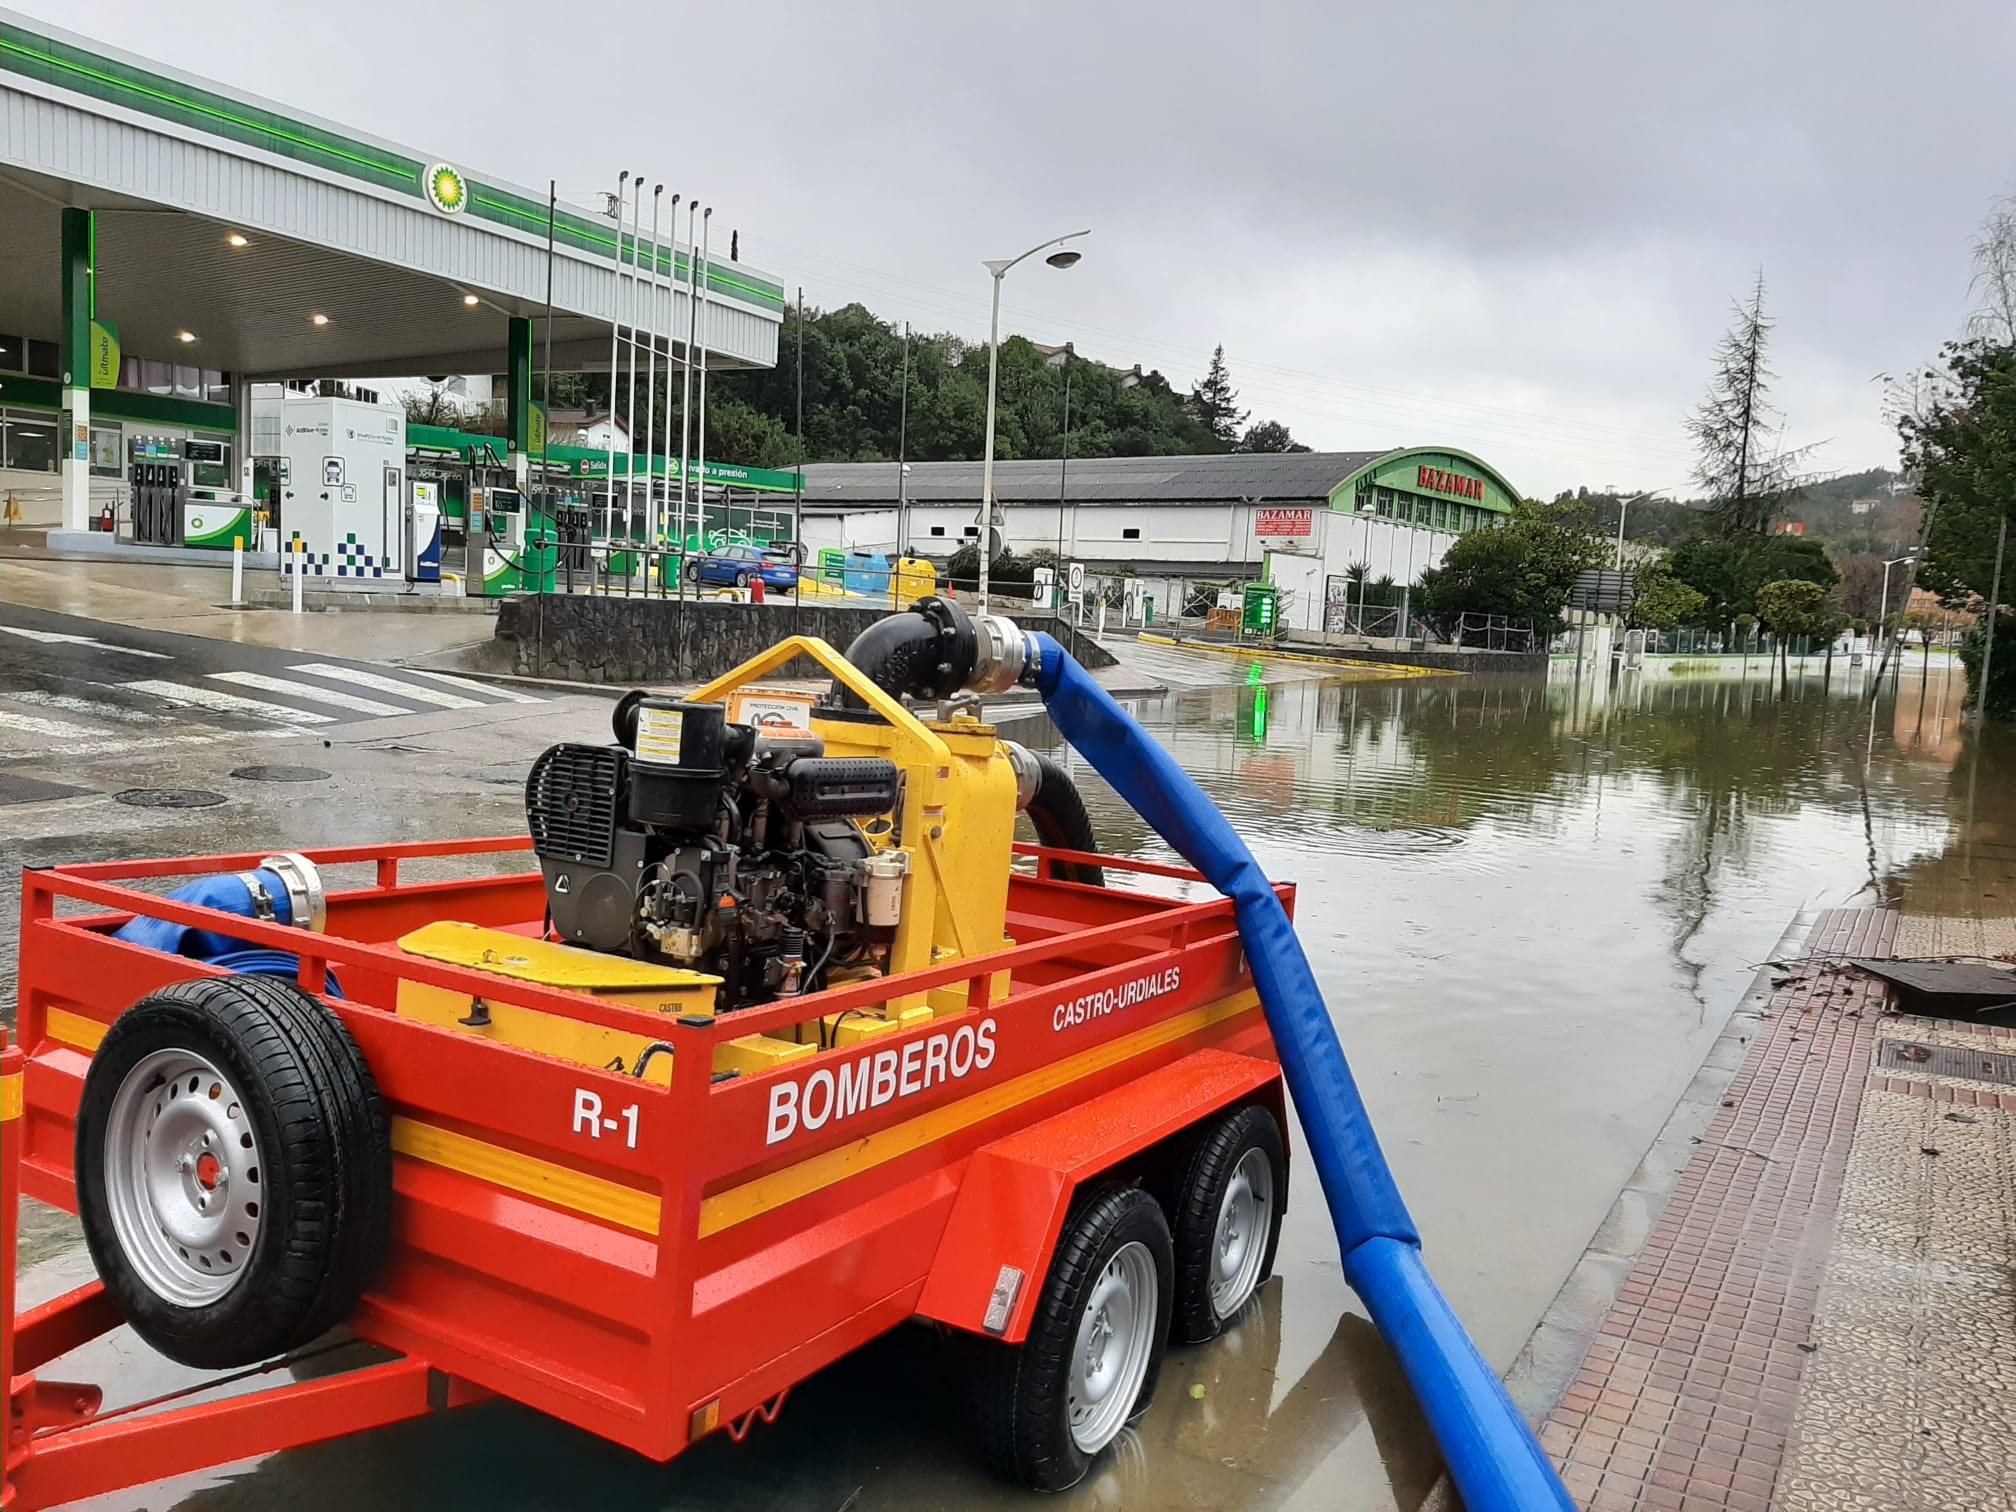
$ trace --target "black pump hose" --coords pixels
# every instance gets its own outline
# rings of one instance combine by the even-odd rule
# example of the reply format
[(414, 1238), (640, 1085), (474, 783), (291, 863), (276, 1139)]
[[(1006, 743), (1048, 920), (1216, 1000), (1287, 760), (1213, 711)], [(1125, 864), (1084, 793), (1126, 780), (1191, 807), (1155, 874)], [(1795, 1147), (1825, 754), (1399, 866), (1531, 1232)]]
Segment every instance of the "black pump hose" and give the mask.
[[(1036, 790), (1026, 810), (1042, 846), (1089, 853), (1098, 851), (1097, 838), (1082, 796), (1067, 770), (1055, 759), (1037, 752), (1035, 759), (1039, 775)], [(1090, 863), (1057, 862), (1058, 878), (1092, 886), (1104, 886), (1103, 868)]]

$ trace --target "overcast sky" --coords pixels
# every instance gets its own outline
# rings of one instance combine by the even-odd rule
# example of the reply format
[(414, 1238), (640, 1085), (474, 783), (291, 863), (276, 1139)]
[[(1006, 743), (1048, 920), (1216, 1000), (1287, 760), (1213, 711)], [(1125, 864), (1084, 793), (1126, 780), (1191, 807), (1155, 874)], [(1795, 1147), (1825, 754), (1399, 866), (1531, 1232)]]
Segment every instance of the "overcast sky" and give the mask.
[(735, 3), (561, 6), (505, 0), (256, 5), (226, 0), (11, 0), (50, 21), (504, 179), (588, 202), (625, 167), (712, 201), (749, 261), (825, 306), (860, 300), (886, 318), (985, 337), (988, 279), (977, 263), (1089, 225), (1085, 259), (1067, 274), (1031, 261), (1009, 276), (1004, 326), (1114, 364), (1144, 363), (1188, 386), (1221, 341), (1244, 402), (1322, 449), (1444, 442), (1482, 454), (1529, 494), (1587, 485), (1685, 486), (1691, 456), (1680, 420), (1699, 399), (1732, 301), (1764, 269), (1788, 439), (1837, 472), (1893, 461), (1873, 375), (1929, 360), (1967, 313), (1970, 239), (1994, 196), (2016, 190), (2016, 6), (2000, 0), (1909, 6), (1863, 1), (1618, 6), (1560, 0), (1393, 5), (1077, 0), (1073, 3)]

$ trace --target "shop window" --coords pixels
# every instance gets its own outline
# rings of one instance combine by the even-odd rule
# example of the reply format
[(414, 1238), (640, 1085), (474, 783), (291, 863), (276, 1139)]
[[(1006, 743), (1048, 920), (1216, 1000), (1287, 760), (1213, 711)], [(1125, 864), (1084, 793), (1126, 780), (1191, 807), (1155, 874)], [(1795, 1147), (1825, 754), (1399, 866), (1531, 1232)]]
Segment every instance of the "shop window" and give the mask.
[(23, 338), (15, 334), (0, 332), (0, 372), (23, 372), (26, 359), (26, 344)]
[(54, 422), (9, 417), (0, 427), (0, 465), (15, 470), (52, 473), (58, 471), (57, 426)]

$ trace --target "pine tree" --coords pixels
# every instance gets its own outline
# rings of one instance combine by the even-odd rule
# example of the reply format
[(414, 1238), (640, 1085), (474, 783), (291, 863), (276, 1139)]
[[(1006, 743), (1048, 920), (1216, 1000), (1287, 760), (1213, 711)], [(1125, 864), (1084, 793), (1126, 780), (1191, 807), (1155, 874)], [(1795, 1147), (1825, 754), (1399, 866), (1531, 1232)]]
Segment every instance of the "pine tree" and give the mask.
[(1192, 391), (1191, 406), (1199, 421), (1209, 429), (1215, 438), (1229, 447), (1237, 443), (1250, 412), (1238, 408), (1238, 393), (1231, 383), (1221, 343), (1215, 349), (1206, 375)]
[(1778, 505), (1801, 485), (1797, 464), (1812, 448), (1783, 449), (1773, 429), (1777, 414), (1768, 397), (1773, 374), (1766, 355), (1774, 323), (1764, 314), (1764, 281), (1760, 270), (1749, 303), (1734, 306), (1735, 322), (1717, 347), (1714, 376), (1705, 400), (1685, 424), (1696, 441), (1698, 459), (1693, 476), (1709, 497), (1711, 516), (1724, 536), (1763, 534)]

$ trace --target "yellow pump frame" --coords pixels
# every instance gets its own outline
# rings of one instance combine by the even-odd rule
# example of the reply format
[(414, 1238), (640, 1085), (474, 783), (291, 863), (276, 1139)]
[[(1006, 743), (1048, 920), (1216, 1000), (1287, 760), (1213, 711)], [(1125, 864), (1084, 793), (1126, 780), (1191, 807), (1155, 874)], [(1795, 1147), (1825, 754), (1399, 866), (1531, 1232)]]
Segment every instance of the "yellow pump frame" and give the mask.
[[(1004, 933), (1016, 809), (1015, 773), (994, 729), (968, 714), (926, 724), (821, 638), (799, 636), (786, 639), (686, 696), (689, 702), (718, 702), (803, 655), (859, 697), (883, 724), (811, 719), (830, 756), (886, 757), (900, 770), (903, 796), (893, 820), (892, 849), (909, 853), (911, 869), (903, 887), (901, 917), (888, 968), (895, 976), (954, 959), (974, 959), (1011, 947)], [(844, 1024), (828, 1027), (841, 1043), (865, 1033), (892, 1031), (925, 1017), (966, 1011), (968, 990), (962, 985), (891, 1002), (883, 1022), (849, 1016)], [(1010, 985), (1006, 971), (990, 978), (990, 1001), (1005, 999)]]

